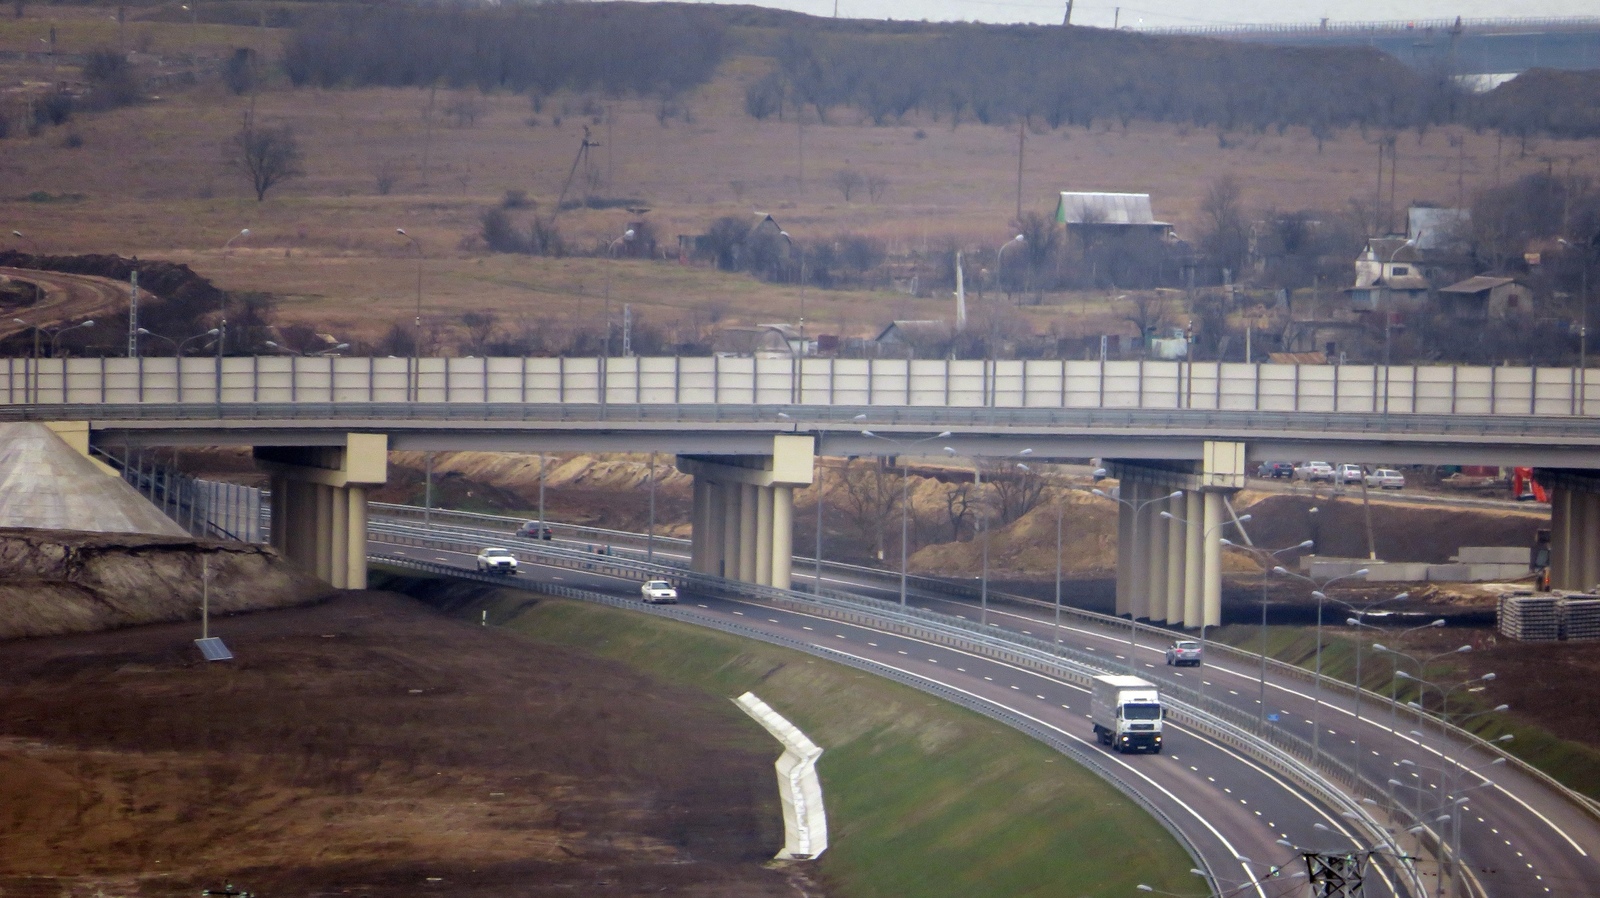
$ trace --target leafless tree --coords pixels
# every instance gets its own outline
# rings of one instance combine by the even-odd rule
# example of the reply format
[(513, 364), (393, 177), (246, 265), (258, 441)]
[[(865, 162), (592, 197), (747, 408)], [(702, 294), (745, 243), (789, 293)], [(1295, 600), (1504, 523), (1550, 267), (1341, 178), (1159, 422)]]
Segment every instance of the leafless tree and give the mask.
[(884, 195), (890, 182), (886, 176), (874, 174), (866, 176), (865, 183), (870, 202), (876, 203)]
[(1013, 459), (984, 459), (979, 461), (979, 467), (983, 471), (992, 526), (1003, 526), (1017, 520), (1037, 506), (1043, 500), (1046, 483), (1035, 466), (1022, 467)]
[(1148, 338), (1166, 324), (1168, 309), (1166, 300), (1158, 293), (1145, 293), (1133, 296), (1130, 300), (1132, 308), (1122, 319), (1134, 325), (1142, 339)]
[(462, 323), (468, 332), (469, 348), (473, 354), (481, 355), (484, 347), (492, 335), (497, 323), (495, 314), (491, 311), (470, 311), (462, 315)]
[(386, 157), (375, 161), (372, 172), (377, 193), (386, 196), (390, 194), (399, 181), (403, 167), (400, 161), (392, 157)]
[(304, 158), (291, 126), (285, 125), (273, 128), (246, 127), (234, 135), (229, 144), (230, 161), (238, 166), (248, 175), (259, 202), (271, 188), (284, 181), (304, 174), (301, 164)]
[(841, 169), (836, 172), (832, 179), (832, 183), (841, 193), (845, 201), (850, 202), (853, 193), (863, 185), (864, 180), (861, 174), (851, 169)]
[(455, 96), (443, 111), (445, 115), (454, 120), (456, 128), (466, 128), (475, 126), (479, 118), (485, 115), (487, 111), (487, 105), (478, 97), (469, 93), (463, 93)]
[(876, 546), (875, 557), (881, 560), (884, 556), (886, 522), (898, 513), (901, 492), (900, 471), (887, 463), (885, 459), (879, 457), (848, 462), (844, 469), (840, 483), (841, 495), (837, 502), (849, 527), (864, 544)]

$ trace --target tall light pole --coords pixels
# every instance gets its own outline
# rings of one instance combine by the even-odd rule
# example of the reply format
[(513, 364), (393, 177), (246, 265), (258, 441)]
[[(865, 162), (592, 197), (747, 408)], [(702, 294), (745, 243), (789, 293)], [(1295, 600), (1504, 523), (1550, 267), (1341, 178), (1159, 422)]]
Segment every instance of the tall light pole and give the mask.
[(653, 555), (656, 512), (656, 454), (653, 450), (650, 454), (649, 469), (649, 526), (647, 532), (647, 562), (653, 563)]
[[(1588, 305), (1588, 273), (1590, 258), (1589, 252), (1585, 247), (1580, 256), (1582, 264), (1581, 273), (1579, 339), (1579, 394), (1578, 415), (1586, 414), (1586, 364)], [(1575, 246), (1564, 238), (1557, 237), (1559, 243), (1570, 248)]]
[[(822, 580), (821, 568), (822, 564), (823, 524), (823, 516), (825, 505), (822, 474), (824, 469), (821, 463), (822, 455), (822, 441), (827, 429), (817, 426), (814, 441), (814, 480), (817, 492), (816, 503), (816, 518), (814, 560), (814, 594), (820, 595)], [(859, 424), (867, 419), (868, 415), (863, 413), (854, 416), (851, 421)], [(794, 421), (793, 416), (779, 411), (778, 418)], [(798, 432), (798, 421), (792, 426)]]
[(806, 267), (805, 250), (803, 246), (795, 242), (791, 235), (786, 231), (780, 231), (780, 234), (799, 255), (800, 310), (798, 323), (801, 342), (801, 356), (807, 355), (806, 326)]
[(52, 333), (50, 345), (52, 358), (58, 357), (59, 351), (59, 340), (62, 335), (73, 330), (91, 328), (96, 324), (92, 319), (78, 324), (55, 329)]
[(1363, 578), (1371, 571), (1363, 568), (1348, 574), (1324, 580), (1319, 584), (1316, 579), (1290, 571), (1280, 565), (1274, 568), (1274, 573), (1299, 579), (1311, 584), (1314, 588), (1311, 594), (1317, 601), (1315, 674), (1314, 679), (1314, 707), (1316, 714), (1313, 723), (1313, 750), (1314, 758), (1320, 758), (1320, 730), (1322, 675), (1322, 654), (1323, 640), (1322, 635), (1323, 607), (1327, 597), (1324, 591), (1334, 583), (1346, 579)]
[(1224, 546), (1248, 552), (1255, 555), (1262, 566), (1261, 583), (1261, 617), (1259, 658), (1261, 667), (1259, 684), (1260, 692), (1258, 704), (1258, 725), (1264, 726), (1266, 714), (1266, 671), (1268, 651), (1268, 618), (1267, 614), (1268, 600), (1267, 578), (1276, 567), (1277, 555), (1287, 552), (1314, 548), (1313, 540), (1307, 540), (1295, 545), (1275, 550), (1270, 550), (1236, 544), (1225, 538), (1218, 541)]
[[(982, 560), (980, 580), (980, 626), (987, 626), (987, 607), (989, 560), (989, 538), (988, 503), (981, 497), (981, 469), (977, 457), (971, 457), (973, 464), (975, 491), (979, 492), (978, 518), (975, 523), (975, 530), (982, 532)], [(1033, 448), (1026, 448), (1002, 458), (1028, 457), (1033, 454)], [(947, 456), (954, 457), (957, 453), (953, 447), (945, 446), (943, 450)]]
[(605, 269), (605, 284), (603, 294), (604, 316), (604, 337), (605, 341), (604, 356), (609, 359), (611, 355), (611, 337), (612, 327), (609, 313), (610, 291), (612, 272), (611, 260), (615, 259), (615, 250), (621, 244), (632, 241), (636, 232), (630, 228), (609, 243), (606, 250), (607, 258)]
[(26, 235), (19, 230), (14, 230), (10, 231), (12, 236), (21, 240), (27, 240), (33, 247), (33, 254), (36, 256), (40, 255), (37, 241), (30, 236)]
[(410, 387), (412, 401), (420, 401), (420, 380), (421, 334), (422, 274), (424, 252), (419, 240), (406, 232), (403, 228), (396, 228), (396, 233), (409, 241), (416, 250), (417, 260), (415, 284), (416, 303), (414, 327), (413, 368), (413, 381)]
[[(1242, 524), (1253, 519), (1251, 514), (1245, 514), (1231, 520), (1223, 521), (1211, 527), (1203, 529), (1200, 542), (1203, 545), (1213, 532), (1227, 526), (1238, 526), (1242, 529)], [(1200, 628), (1201, 656), (1203, 660), (1206, 652), (1208, 621), (1203, 610)], [(1186, 533), (1190, 527), (1198, 526), (1188, 519), (1171, 513), (1167, 511), (1161, 511), (1160, 517), (1178, 522), (1184, 526)], [(1199, 693), (1203, 708), (1205, 679), (1203, 675), (1199, 675)]]
[(1359, 628), (1365, 624), (1365, 618), (1374, 608), (1388, 603), (1405, 601), (1409, 596), (1409, 592), (1401, 592), (1390, 597), (1359, 604), (1338, 599), (1330, 600), (1356, 616), (1346, 619), (1347, 625), (1357, 627), (1356, 637), (1355, 702), (1354, 716), (1355, 720), (1355, 741), (1358, 759), (1361, 716), (1361, 697), (1364, 686), (1361, 673), (1362, 665), (1362, 635)]
[(897, 447), (896, 454), (900, 461), (902, 487), (901, 508), (902, 514), (900, 596), (900, 605), (905, 606), (907, 602), (908, 529), (909, 509), (908, 469), (903, 451), (933, 440), (946, 439), (952, 436), (952, 432), (944, 431), (938, 434), (920, 439), (901, 441), (864, 429), (861, 434), (867, 437), (885, 441)]
[[(1096, 488), (1091, 490), (1092, 494), (1115, 502), (1131, 510), (1136, 523), (1139, 515), (1145, 507), (1158, 502), (1182, 498), (1184, 494), (1182, 490), (1177, 490), (1165, 495), (1137, 503), (1114, 496), (1103, 490)], [(1137, 673), (1135, 657), (1137, 628), (1137, 616), (1130, 602), (1130, 637), (1128, 663), (1131, 673)], [(1137, 558), (1141, 551), (1137, 543), (1137, 522), (1134, 527), (1135, 543), (1129, 557)]]
[[(219, 326), (220, 334), (217, 343), (218, 377), (217, 381), (220, 395), (221, 360), (224, 354), (224, 349), (227, 337), (227, 321), (226, 317), (228, 292), (224, 290), (219, 290), (220, 298), (220, 313)], [(234, 241), (251, 236), (251, 232), (249, 228), (244, 228), (224, 242), (223, 255), (227, 259)]]
[[(1003, 256), (1006, 249), (1015, 244), (1026, 242), (1025, 235), (1019, 233), (1000, 247), (997, 252), (996, 269), (996, 276), (1000, 281), (1000, 285), (1004, 288)], [(1007, 289), (1007, 298), (1010, 299), (1010, 291)]]

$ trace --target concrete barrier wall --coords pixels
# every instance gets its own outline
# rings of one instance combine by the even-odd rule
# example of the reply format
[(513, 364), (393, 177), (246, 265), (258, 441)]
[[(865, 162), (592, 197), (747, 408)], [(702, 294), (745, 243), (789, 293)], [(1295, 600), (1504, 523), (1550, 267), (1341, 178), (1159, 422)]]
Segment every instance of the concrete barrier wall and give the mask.
[(1600, 413), (1600, 385), (1582, 387), (1577, 368), (1264, 365), (1207, 362), (1113, 361), (766, 359), (702, 357), (552, 358), (326, 358), (273, 356), (216, 358), (6, 359), (0, 367), (0, 404), (252, 403), (403, 402), (671, 405), (675, 404), (1154, 409), (1565, 416)]

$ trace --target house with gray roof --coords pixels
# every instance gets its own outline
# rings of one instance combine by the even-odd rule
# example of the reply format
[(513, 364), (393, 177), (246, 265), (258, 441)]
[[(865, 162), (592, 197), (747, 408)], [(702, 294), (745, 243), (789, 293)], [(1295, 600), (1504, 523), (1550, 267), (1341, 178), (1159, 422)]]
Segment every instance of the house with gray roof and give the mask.
[(1076, 192), (1062, 191), (1054, 218), (1069, 230), (1090, 228), (1123, 233), (1146, 231), (1165, 237), (1171, 236), (1173, 228), (1170, 223), (1159, 221), (1154, 218), (1150, 195), (1145, 193)]

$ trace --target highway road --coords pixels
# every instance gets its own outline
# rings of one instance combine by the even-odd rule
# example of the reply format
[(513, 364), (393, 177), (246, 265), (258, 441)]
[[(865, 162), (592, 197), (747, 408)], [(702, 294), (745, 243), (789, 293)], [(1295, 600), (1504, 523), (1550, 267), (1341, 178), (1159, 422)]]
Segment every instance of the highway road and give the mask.
[[(1061, 641), (1063, 646), (1103, 657), (1108, 670), (1125, 670), (1132, 655), (1136, 672), (1173, 690), (1192, 689), (1207, 701), (1244, 714), (1266, 717), (1288, 734), (1316, 742), (1331, 762), (1358, 767), (1368, 781), (1378, 785), (1378, 800), (1368, 804), (1376, 816), (1385, 817), (1399, 805), (1407, 811), (1394, 817), (1422, 816), (1434, 834), (1450, 840), (1453, 822), (1446, 794), (1461, 795), (1462, 864), (1473, 894), (1509, 898), (1544, 895), (1600, 896), (1600, 865), (1591, 849), (1600, 845), (1600, 820), (1569, 802), (1545, 784), (1510, 765), (1495, 764), (1493, 754), (1456, 743), (1431, 727), (1392, 714), (1388, 706), (1365, 699), (1358, 722), (1353, 697), (1345, 691), (1325, 688), (1269, 670), (1264, 690), (1259, 666), (1213, 653), (1204, 668), (1180, 670), (1164, 665), (1165, 644), (1148, 635), (1072, 617), (1054, 629), (1052, 609), (998, 602), (989, 606), (986, 622), (997, 630)], [(970, 619), (980, 616), (970, 601), (914, 588), (909, 595), (913, 607)], [(899, 597), (893, 577), (872, 582), (824, 571), (824, 586), (893, 601)], [(1285, 832), (1255, 850), (1275, 858), (1287, 850), (1274, 842), (1281, 837), (1298, 845), (1316, 845), (1319, 810), (1298, 825), (1312, 834)], [(1209, 766), (1226, 766), (1227, 750), (1191, 733), (1181, 739), (1208, 743), (1204, 749), (1176, 742), (1171, 750), (1180, 758), (1204, 753)], [(1270, 794), (1293, 789), (1285, 784), (1262, 785), (1262, 772), (1244, 776), (1229, 787), (1248, 801), (1252, 787)], [(1177, 792), (1192, 799), (1201, 813), (1216, 815), (1220, 795), (1212, 793)], [(656, 555), (661, 563), (683, 563), (676, 546), (658, 541)], [(1277, 825), (1294, 818), (1287, 809), (1262, 822)], [(813, 572), (809, 565), (797, 564), (797, 580), (803, 583)], [(708, 611), (744, 618), (708, 600)], [(1421, 867), (1430, 883), (1438, 875), (1435, 864)], [(924, 661), (925, 666), (948, 674), (948, 669)]]
[[(639, 605), (641, 609), (694, 621), (736, 626), (751, 636), (787, 643), (798, 641), (814, 653), (875, 670), (934, 691), (945, 690), (1021, 717), (1066, 743), (1068, 752), (1106, 769), (1172, 821), (1204, 857), (1225, 889), (1256, 880), (1272, 865), (1285, 865), (1291, 873), (1302, 868), (1295, 846), (1320, 850), (1358, 850), (1363, 848), (1351, 823), (1281, 776), (1219, 742), (1171, 723), (1162, 755), (1119, 755), (1097, 744), (1087, 720), (1088, 694), (1083, 688), (1030, 670), (948, 647), (801, 612), (781, 610), (761, 602), (732, 600), (686, 592), (682, 604), (671, 609)], [(544, 583), (576, 587), (637, 600), (638, 580), (524, 563), (522, 574), (509, 582), (528, 588)], [(374, 557), (387, 555), (474, 569), (473, 555), (412, 546), (386, 545), (375, 541), (371, 547)], [(1268, 898), (1304, 894), (1303, 880), (1268, 879), (1237, 892)], [(1391, 870), (1379, 872), (1382, 887), (1369, 876), (1369, 894), (1410, 895)]]

